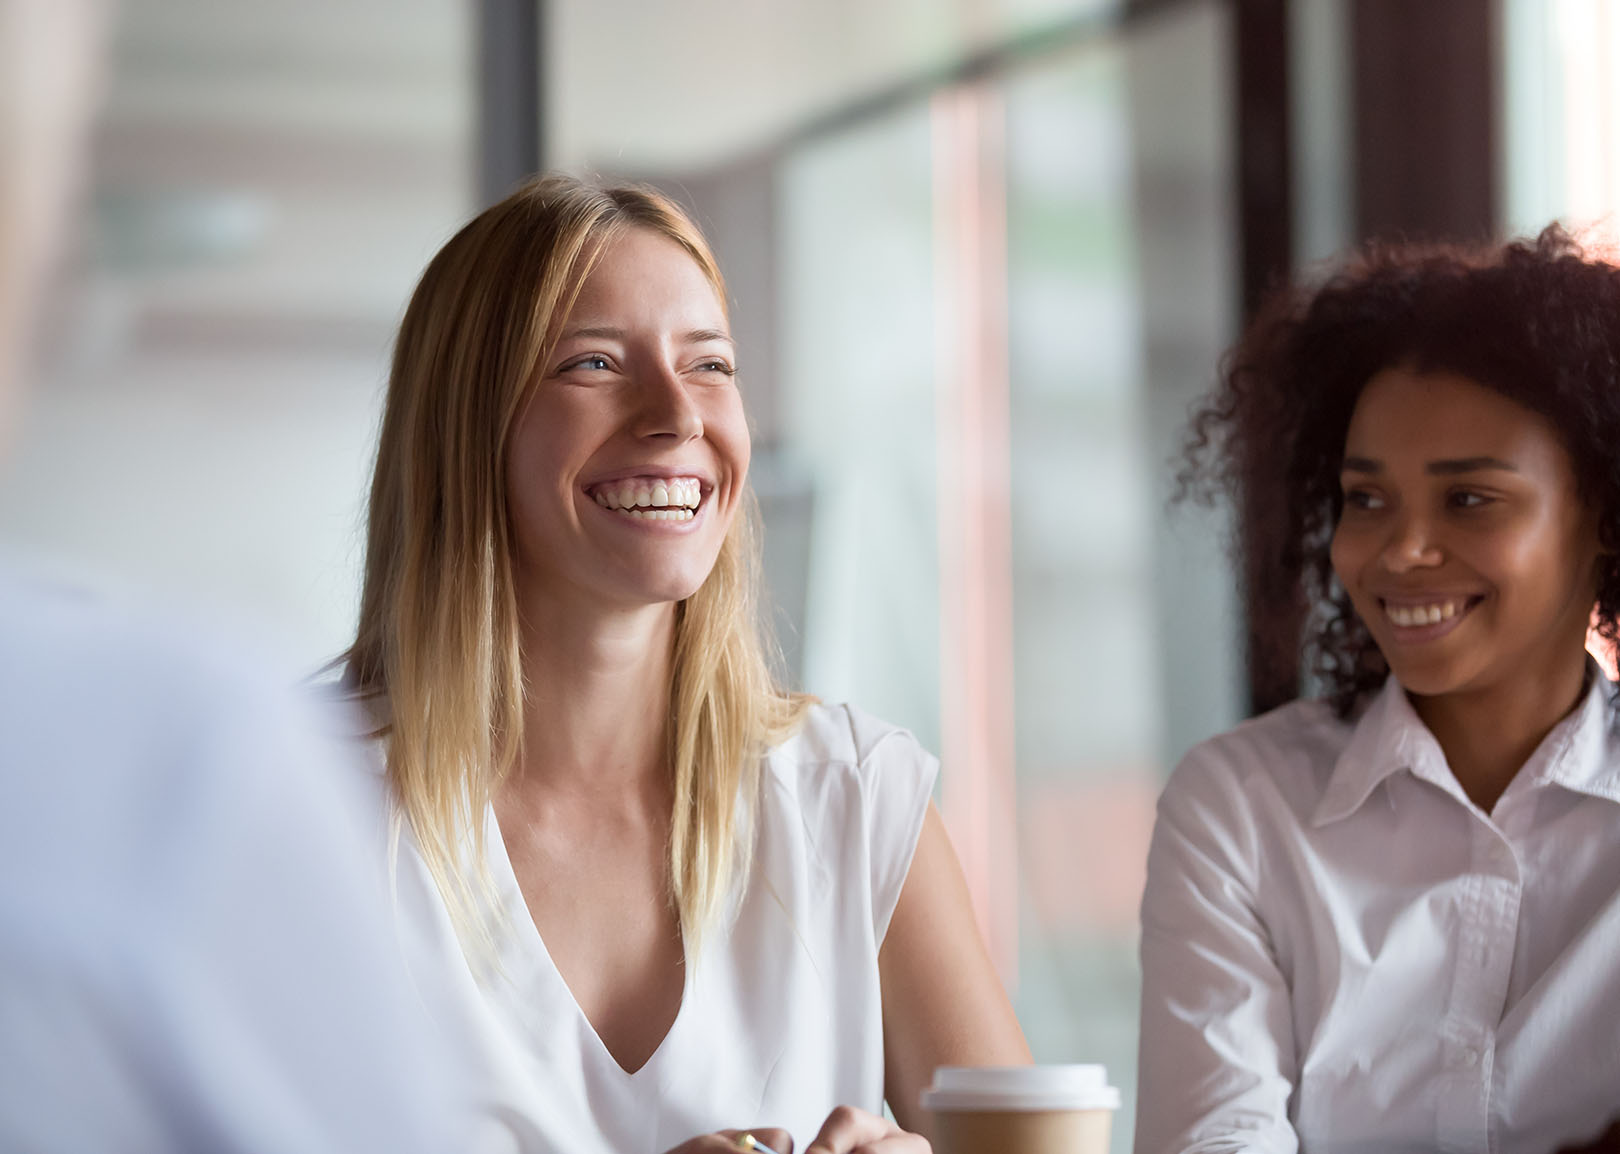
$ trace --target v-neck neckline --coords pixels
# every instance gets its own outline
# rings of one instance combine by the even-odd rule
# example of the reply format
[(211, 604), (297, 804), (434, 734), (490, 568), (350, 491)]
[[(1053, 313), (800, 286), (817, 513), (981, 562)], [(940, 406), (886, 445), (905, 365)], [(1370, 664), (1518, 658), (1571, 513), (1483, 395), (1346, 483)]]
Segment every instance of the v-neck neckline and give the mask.
[(625, 1068), (609, 1049), (556, 965), (524, 897), (509, 856), (497, 814), (492, 804), (486, 812), (486, 856), (490, 858), (496, 884), (506, 891), (504, 913), (517, 948), (523, 951), (541, 981), (552, 987), (552, 995), (567, 1006), (599, 1058), (615, 1074), (629, 1083), (665, 1082), (658, 1072), (669, 1062), (666, 1055), (677, 1047), (676, 1037), (690, 1017), (695, 988), (693, 959), (683, 946), (683, 985), (681, 999), (676, 1015), (653, 1051), (635, 1071)]

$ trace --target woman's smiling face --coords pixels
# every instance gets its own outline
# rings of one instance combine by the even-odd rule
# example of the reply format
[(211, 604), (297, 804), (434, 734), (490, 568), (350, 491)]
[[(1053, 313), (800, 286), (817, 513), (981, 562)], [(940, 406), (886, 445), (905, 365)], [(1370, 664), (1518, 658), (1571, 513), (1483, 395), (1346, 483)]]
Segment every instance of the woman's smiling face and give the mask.
[(713, 567), (744, 491), (750, 452), (749, 433), (735, 381), (735, 355), (721, 301), (702, 268), (680, 244), (650, 229), (633, 227), (607, 243), (586, 280), (511, 435), (507, 482), (518, 582), (525, 593), (620, 606), (679, 601), (695, 593)]
[(1400, 683), (1420, 697), (1483, 691), (1552, 675), (1584, 659), (1584, 640), (1596, 596), (1598, 545), (1595, 516), (1580, 498), (1568, 453), (1550, 423), (1502, 395), (1457, 374), (1392, 368), (1376, 374), (1361, 392), (1347, 432), (1342, 475), (1343, 508), (1332, 544), (1332, 567)]

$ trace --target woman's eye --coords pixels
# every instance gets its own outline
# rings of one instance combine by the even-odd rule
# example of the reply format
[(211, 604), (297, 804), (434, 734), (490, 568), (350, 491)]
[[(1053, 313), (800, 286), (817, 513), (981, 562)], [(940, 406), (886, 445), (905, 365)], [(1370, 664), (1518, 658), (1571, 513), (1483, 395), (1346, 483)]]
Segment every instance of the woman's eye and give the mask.
[(697, 367), (700, 372), (721, 374), (727, 377), (735, 376), (736, 369), (728, 363), (722, 360), (710, 360), (700, 363)]
[(1382, 500), (1376, 493), (1363, 489), (1348, 489), (1343, 496), (1345, 508), (1360, 510), (1375, 510), (1381, 508), (1383, 504)]
[(591, 354), (567, 363), (562, 367), (564, 372), (577, 369), (582, 369), (590, 371), (602, 371), (608, 369), (610, 365), (607, 359), (601, 355)]
[(1481, 507), (1491, 502), (1491, 498), (1483, 494), (1466, 490), (1459, 490), (1448, 494), (1448, 503), (1451, 507), (1461, 509), (1472, 509)]

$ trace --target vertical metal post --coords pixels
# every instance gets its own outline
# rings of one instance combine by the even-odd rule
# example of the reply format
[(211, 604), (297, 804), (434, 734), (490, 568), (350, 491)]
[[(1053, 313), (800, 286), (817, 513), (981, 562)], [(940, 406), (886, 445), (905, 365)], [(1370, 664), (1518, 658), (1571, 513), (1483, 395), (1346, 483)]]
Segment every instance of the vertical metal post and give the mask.
[(477, 71), (478, 99), (478, 193), (481, 206), (500, 200), (523, 179), (539, 171), (543, 164), (543, 131), (542, 48), (543, 0), (479, 0)]
[(1292, 269), (1292, 170), (1290, 140), (1289, 25), (1287, 0), (1234, 0), (1236, 52), (1237, 105), (1236, 109), (1238, 194), (1241, 255), (1242, 304), (1245, 320), (1250, 318), (1268, 291), (1284, 281)]
[[(1237, 99), (1236, 113), (1241, 297), (1244, 323), (1251, 320), (1269, 292), (1287, 281), (1293, 265), (1292, 170), (1290, 142), (1289, 27), (1287, 0), (1233, 0)], [(1258, 603), (1256, 574), (1246, 571), (1243, 575), (1250, 712), (1258, 715), (1297, 696), (1298, 672), (1288, 654), (1269, 644), (1254, 623), (1265, 620), (1278, 636), (1297, 637), (1305, 621), (1305, 603), (1289, 606)], [(1256, 508), (1239, 510), (1241, 535), (1247, 539), (1260, 513)]]
[(1351, 22), (1355, 160), (1356, 222), (1359, 238), (1479, 241), (1494, 235), (1497, 225), (1495, 5), (1476, 0), (1353, 0)]

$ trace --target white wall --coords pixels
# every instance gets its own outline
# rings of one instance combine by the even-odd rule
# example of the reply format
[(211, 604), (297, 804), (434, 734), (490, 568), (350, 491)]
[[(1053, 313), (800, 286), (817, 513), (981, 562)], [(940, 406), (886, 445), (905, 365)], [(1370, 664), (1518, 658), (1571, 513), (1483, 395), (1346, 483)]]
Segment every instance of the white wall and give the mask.
[(124, 359), (92, 380), (51, 379), (32, 396), (0, 493), (0, 534), (12, 548), (37, 554), (76, 576), (124, 584), (250, 618), (275, 634), (292, 656), (312, 667), (341, 649), (352, 628), (360, 556), (357, 532), (371, 447), (380, 358), (318, 352), (245, 356), (235, 352)]
[(256, 618), (275, 632), (293, 657), (313, 667), (341, 649), (350, 636), (357, 596), (363, 498), (392, 331), (423, 264), (472, 208), (471, 6), (463, 0), (293, 0), (268, 6), (234, 0), (124, 0), (111, 50), (109, 89), (92, 148), (91, 188), (76, 248), (52, 307), (53, 329), (0, 490), (0, 541), (51, 566)]

